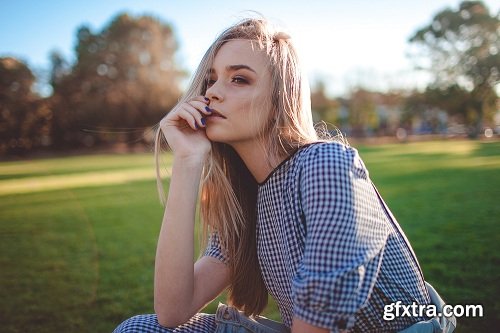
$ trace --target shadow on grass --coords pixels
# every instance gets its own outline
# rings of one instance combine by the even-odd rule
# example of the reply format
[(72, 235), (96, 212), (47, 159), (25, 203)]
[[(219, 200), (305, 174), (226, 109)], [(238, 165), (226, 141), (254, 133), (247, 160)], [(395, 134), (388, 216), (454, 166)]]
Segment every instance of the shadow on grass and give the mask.
[(0, 202), (1, 220), (0, 228), (1, 272), (0, 311), (3, 317), (0, 326), (2, 332), (60, 332), (67, 331), (90, 332), (102, 332), (111, 331), (129, 311), (151, 312), (152, 281), (156, 238), (161, 220), (162, 209), (155, 195), (154, 181), (129, 183), (125, 185), (96, 188), (85, 188), (10, 196)]
[(459, 332), (493, 332), (492, 327), (497, 327), (500, 304), (496, 295), (500, 295), (500, 287), (498, 283), (500, 258), (499, 250), (500, 238), (500, 227), (498, 223), (500, 216), (500, 208), (498, 204), (500, 177), (498, 170), (490, 169), (481, 170), (473, 169), (456, 169), (450, 168), (414, 173), (411, 177), (395, 176), (382, 179), (382, 194), (412, 243), (427, 280), (437, 288), (447, 302), (452, 305), (481, 304), (484, 308), (484, 318), (459, 318)]
[(500, 141), (492, 141), (490, 142), (486, 141), (476, 146), (476, 148), (472, 154), (472, 156), (500, 156)]
[[(154, 179), (123, 184), (3, 196), (0, 201), (0, 313), (0, 332), (59, 332), (66, 331), (89, 332), (109, 332), (124, 319), (135, 314), (152, 312), (154, 255), (163, 209), (159, 203)], [(485, 162), (498, 161), (500, 143), (472, 142), (454, 143), (451, 152), (448, 145), (398, 145), (371, 147), (360, 151), (376, 184), (408, 236), (417, 254), (427, 280), (433, 284), (450, 304), (484, 304), (485, 318), (460, 318), (458, 332), (495, 332), (499, 320), (500, 306), (497, 298), (500, 293), (498, 282), (500, 258), (498, 248), (500, 242), (498, 192), (500, 181), (499, 167), (470, 163), (471, 159)], [(275, 319), (280, 317), (273, 303), (265, 314)], [(106, 165), (103, 169), (115, 168), (120, 159)], [(216, 300), (205, 311), (215, 312)], [(51, 169), (46, 172), (52, 176), (56, 171)], [(72, 170), (61, 164), (60, 169)], [(98, 164), (81, 168), (96, 168)]]

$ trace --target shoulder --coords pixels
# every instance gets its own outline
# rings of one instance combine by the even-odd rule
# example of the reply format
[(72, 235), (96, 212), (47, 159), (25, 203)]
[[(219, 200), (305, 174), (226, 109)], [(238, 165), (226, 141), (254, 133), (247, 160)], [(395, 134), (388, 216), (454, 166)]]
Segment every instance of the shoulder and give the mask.
[(356, 149), (349, 146), (341, 142), (337, 141), (327, 141), (325, 142), (317, 142), (310, 144), (304, 148), (304, 155), (311, 156), (316, 156), (320, 157), (324, 156), (337, 157), (341, 157), (346, 154), (356, 152)]
[(368, 172), (356, 149), (340, 142), (334, 141), (329, 142), (319, 142), (311, 144), (303, 148), (300, 156), (298, 160), (301, 169), (301, 173), (310, 174), (317, 174), (326, 175), (330, 174), (345, 175), (349, 174), (366, 179), (368, 178)]

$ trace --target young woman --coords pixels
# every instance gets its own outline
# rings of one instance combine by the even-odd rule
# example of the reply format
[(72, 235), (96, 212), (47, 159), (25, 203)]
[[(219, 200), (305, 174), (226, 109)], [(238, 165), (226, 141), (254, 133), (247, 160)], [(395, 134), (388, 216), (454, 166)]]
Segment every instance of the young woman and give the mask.
[[(418, 263), (408, 241), (372, 184), (367, 171), (356, 150), (338, 140), (319, 135), (313, 126), (307, 82), (300, 70), (296, 52), (288, 35), (275, 31), (263, 19), (247, 19), (229, 28), (219, 36), (206, 53), (184, 97), (161, 121), (156, 143), (156, 154), (160, 154), (160, 140), (165, 138), (174, 156), (168, 197), (156, 253), (154, 302), (156, 314), (136, 316), (122, 323), (115, 332), (397, 332), (423, 323), (432, 328), (436, 320), (421, 316), (406, 316), (384, 320), (384, 307), (399, 301), (403, 304), (431, 304), (431, 299)], [(201, 217), (209, 238), (204, 255), (193, 264), (195, 212), (199, 198)], [(278, 302), (282, 325), (257, 316), (266, 306), (268, 292)], [(226, 288), (230, 307), (220, 305), (216, 315), (197, 313)]]

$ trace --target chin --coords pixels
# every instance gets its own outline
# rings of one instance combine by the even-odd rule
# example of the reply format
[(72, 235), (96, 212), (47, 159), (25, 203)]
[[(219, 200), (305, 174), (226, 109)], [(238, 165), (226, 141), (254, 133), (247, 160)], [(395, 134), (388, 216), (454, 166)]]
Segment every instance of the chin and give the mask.
[(217, 129), (211, 128), (207, 126), (206, 129), (206, 135), (209, 140), (213, 142), (224, 143), (228, 140), (224, 140), (225, 136), (221, 131)]

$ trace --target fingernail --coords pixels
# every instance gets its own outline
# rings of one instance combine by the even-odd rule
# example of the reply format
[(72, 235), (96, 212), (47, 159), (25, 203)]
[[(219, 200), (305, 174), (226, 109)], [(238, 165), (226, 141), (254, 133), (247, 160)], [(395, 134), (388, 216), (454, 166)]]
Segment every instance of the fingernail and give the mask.
[(206, 125), (206, 121), (205, 118), (201, 118), (201, 123), (204, 125)]
[(205, 97), (203, 98), (207, 101), (209, 101), (209, 98)]
[(195, 128), (198, 129), (199, 127), (197, 123), (195, 121)]
[(205, 108), (206, 111), (211, 113), (212, 111), (207, 105)]

